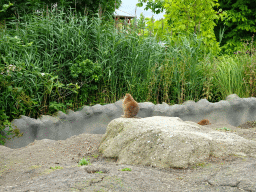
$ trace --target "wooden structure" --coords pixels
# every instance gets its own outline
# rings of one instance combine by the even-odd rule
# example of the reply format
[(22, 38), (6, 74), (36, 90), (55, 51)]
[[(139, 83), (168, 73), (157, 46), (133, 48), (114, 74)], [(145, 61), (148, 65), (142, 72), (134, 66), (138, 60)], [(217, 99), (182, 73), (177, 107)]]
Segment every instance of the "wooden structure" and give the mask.
[(137, 16), (134, 16), (126, 12), (122, 11), (118, 9), (116, 9), (114, 13), (115, 19), (117, 23), (119, 19), (127, 21), (128, 24), (130, 24), (131, 20), (132, 19), (136, 17)]

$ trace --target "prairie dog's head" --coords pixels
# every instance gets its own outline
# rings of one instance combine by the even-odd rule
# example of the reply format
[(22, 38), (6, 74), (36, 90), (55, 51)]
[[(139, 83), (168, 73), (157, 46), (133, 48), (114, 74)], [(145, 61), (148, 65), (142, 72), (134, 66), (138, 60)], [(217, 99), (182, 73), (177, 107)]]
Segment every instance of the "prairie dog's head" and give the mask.
[(208, 119), (204, 119), (199, 122), (197, 123), (200, 125), (207, 125), (211, 124)]
[(132, 96), (131, 95), (131, 94), (126, 93), (125, 98), (124, 96), (124, 101), (127, 102), (134, 100)]

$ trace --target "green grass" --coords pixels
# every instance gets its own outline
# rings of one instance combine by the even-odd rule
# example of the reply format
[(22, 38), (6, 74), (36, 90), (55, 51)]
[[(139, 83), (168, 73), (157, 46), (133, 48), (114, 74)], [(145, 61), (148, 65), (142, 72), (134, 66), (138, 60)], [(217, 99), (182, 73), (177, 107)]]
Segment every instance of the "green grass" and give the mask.
[(216, 59), (216, 61), (212, 64), (216, 66), (215, 70), (215, 74), (213, 76), (213, 82), (215, 82), (217, 88), (218, 85), (218, 91), (222, 93), (222, 99), (224, 99), (229, 95), (234, 93), (241, 97), (248, 97), (250, 92), (246, 92), (246, 87), (244, 83), (244, 79), (242, 79), (246, 76), (244, 75), (245, 71), (243, 63), (239, 61), (237, 57), (224, 56)]
[(89, 165), (90, 163), (90, 159), (88, 159), (88, 160), (83, 158), (83, 159), (80, 160), (78, 164), (81, 166), (85, 165)]
[(224, 127), (222, 128), (218, 128), (215, 130), (226, 131), (231, 131), (231, 129)]
[(122, 168), (124, 169), (120, 169), (120, 171), (131, 171), (131, 168)]

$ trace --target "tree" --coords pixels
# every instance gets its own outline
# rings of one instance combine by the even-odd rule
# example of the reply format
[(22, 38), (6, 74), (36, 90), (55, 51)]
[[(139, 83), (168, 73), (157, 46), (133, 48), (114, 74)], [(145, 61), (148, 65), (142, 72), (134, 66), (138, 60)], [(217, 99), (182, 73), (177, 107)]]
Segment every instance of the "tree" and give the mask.
[(163, 13), (164, 7), (164, 1), (162, 0), (154, 0), (156, 1), (150, 0), (139, 0), (139, 3), (135, 5), (139, 6), (137, 7), (142, 7), (143, 5), (143, 3), (147, 3), (145, 9), (146, 10), (151, 9), (152, 11), (153, 12), (157, 14), (161, 13), (162, 11)]
[[(70, 7), (78, 12), (92, 16), (100, 11), (100, 15), (114, 14), (115, 8), (119, 8), (121, 4), (121, 0), (77, 0), (73, 1), (55, 0), (13, 0), (10, 2), (14, 5), (9, 7), (6, 11), (7, 15), (5, 14), (0, 15), (0, 21), (14, 15), (18, 18), (24, 14), (25, 13), (29, 14), (34, 12), (36, 10), (44, 10), (48, 8), (50, 9), (53, 5), (57, 3), (59, 9), (60, 8), (69, 9)], [(0, 9), (3, 9), (5, 5), (9, 4), (9, 0), (1, 0), (0, 5)]]
[(218, 20), (216, 25), (214, 29), (216, 37), (220, 30), (221, 30), (225, 27), (224, 37), (222, 43), (222, 49), (227, 53), (232, 53), (241, 49), (243, 42), (241, 42), (241, 38), (247, 40), (251, 38), (256, 31), (256, 5), (255, 0), (219, 0), (220, 7), (223, 11), (219, 12), (220, 16), (221, 14), (226, 13), (224, 20)]
[(194, 33), (198, 36), (204, 38), (204, 42), (207, 46), (212, 48), (212, 49), (216, 54), (219, 50), (219, 44), (216, 40), (215, 34), (214, 32), (215, 20), (218, 20), (221, 16), (217, 14), (217, 11), (213, 9), (219, 6), (216, 0), (154, 0), (156, 1), (150, 0), (139, 0), (140, 3), (137, 4), (137, 6), (142, 6), (142, 4), (147, 2), (146, 8), (150, 8), (154, 13), (158, 13), (166, 10), (165, 19), (170, 27), (171, 32), (170, 33), (173, 39), (174, 37), (180, 34), (190, 35), (188, 34)]

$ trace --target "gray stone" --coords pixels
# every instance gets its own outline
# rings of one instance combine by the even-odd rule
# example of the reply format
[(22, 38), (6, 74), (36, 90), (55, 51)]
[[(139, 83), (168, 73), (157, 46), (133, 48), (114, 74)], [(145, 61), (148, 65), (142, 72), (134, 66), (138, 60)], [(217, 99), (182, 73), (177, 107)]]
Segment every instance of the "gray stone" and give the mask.
[(256, 141), (248, 140), (233, 133), (222, 132), (198, 125), (193, 122), (185, 122), (177, 117), (167, 117), (155, 116), (141, 119), (125, 118), (119, 118), (112, 121), (108, 125), (106, 133), (99, 148), (104, 157), (113, 158), (118, 158), (118, 163), (120, 164), (147, 165), (162, 168), (174, 167), (177, 168), (186, 168), (191, 165), (206, 161), (210, 156), (219, 157), (225, 157), (231, 155), (247, 157), (246, 156), (256, 157)]
[(49, 121), (51, 121), (55, 123), (59, 121), (59, 119), (60, 118), (47, 115), (42, 115), (40, 119), (42, 122), (43, 123)]
[[(59, 110), (57, 117), (43, 116), (39, 119), (35, 119), (23, 116), (19, 119), (12, 120), (12, 124), (18, 128), (23, 134), (23, 136), (18, 138), (17, 137), (6, 141), (5, 146), (12, 148), (18, 148), (26, 146), (31, 143), (36, 139), (46, 139), (63, 140), (75, 135), (83, 133), (105, 134), (107, 125), (114, 119), (118, 118), (123, 114), (122, 105), (122, 99), (114, 103), (105, 105), (85, 106), (78, 111), (68, 110), (67, 115)], [(205, 99), (202, 99), (197, 102), (191, 101), (187, 101), (180, 105), (177, 104), (173, 105), (169, 105), (165, 103), (155, 105), (150, 102), (139, 103), (140, 110), (137, 116), (140, 117), (165, 116), (174, 117), (178, 117), (185, 121), (192, 121), (196, 123), (204, 119), (208, 119), (211, 124), (229, 124), (233, 126), (238, 126), (248, 121), (256, 121), (256, 98), (252, 97), (248, 98), (240, 98), (234, 94), (227, 97), (227, 100), (223, 100), (219, 102), (213, 103), (210, 102)], [(7, 126), (5, 130), (10, 130)]]
[(228, 100), (229, 101), (239, 99), (240, 97), (239, 96), (235, 94), (232, 94), (228, 96), (227, 95), (226, 100)]
[(155, 106), (153, 103), (149, 102), (142, 102), (144, 103), (139, 103), (140, 110), (139, 111), (138, 116), (141, 117), (149, 117), (154, 115), (152, 114), (154, 110)]
[(99, 104), (95, 104), (97, 105), (92, 106), (92, 111), (93, 109), (94, 114), (98, 114), (102, 113), (103, 106)]
[(157, 104), (154, 109), (153, 115), (156, 116), (164, 116), (169, 109), (170, 107), (168, 104), (164, 103), (162, 104)]

